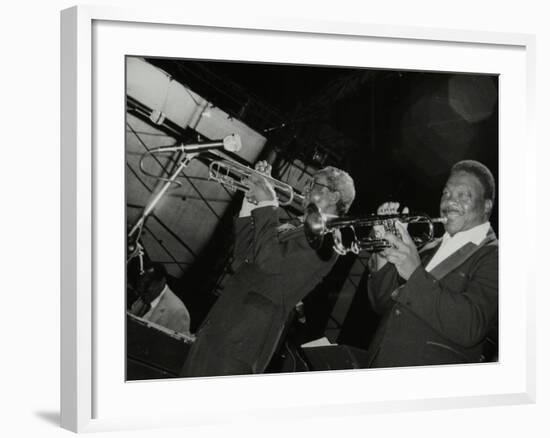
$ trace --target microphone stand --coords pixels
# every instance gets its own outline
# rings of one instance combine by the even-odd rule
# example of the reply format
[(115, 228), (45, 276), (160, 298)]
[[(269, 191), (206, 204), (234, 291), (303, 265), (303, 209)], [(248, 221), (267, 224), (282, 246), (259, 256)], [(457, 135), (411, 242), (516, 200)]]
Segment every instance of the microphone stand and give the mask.
[(147, 204), (138, 220), (128, 234), (128, 239), (130, 239), (136, 234), (134, 240), (136, 248), (131, 253), (127, 261), (129, 261), (139, 253), (139, 247), (141, 246), (138, 241), (141, 235), (142, 229), (146, 219), (151, 213), (170, 186), (184, 169), (188, 166), (192, 159), (196, 157), (199, 153), (198, 152), (190, 153), (184, 153), (185, 155), (172, 174), (165, 182), (161, 188), (150, 200)]

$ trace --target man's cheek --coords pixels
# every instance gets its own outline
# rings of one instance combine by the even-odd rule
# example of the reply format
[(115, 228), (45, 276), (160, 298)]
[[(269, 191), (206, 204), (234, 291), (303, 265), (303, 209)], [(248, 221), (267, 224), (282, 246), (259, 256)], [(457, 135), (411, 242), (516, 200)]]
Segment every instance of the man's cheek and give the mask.
[(316, 201), (316, 202), (320, 200), (321, 198), (319, 194), (312, 194), (311, 197), (312, 200)]

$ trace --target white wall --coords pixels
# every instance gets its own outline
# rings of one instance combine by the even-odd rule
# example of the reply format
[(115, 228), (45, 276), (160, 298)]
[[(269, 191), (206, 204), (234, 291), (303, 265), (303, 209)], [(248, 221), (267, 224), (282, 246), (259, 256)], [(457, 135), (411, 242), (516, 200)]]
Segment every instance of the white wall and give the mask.
[[(0, 244), (3, 272), (0, 324), (2, 336), (0, 367), (2, 382), (0, 388), (1, 416), (0, 429), (3, 436), (58, 436), (70, 434), (58, 428), (59, 344), (59, 87), (59, 9), (71, 6), (72, 2), (57, 0), (47, 1), (29, 0), (4, 3), (0, 38), (2, 62), (0, 86), (3, 150), (1, 170), (3, 239)], [(537, 33), (538, 39), (537, 77), (539, 163), (537, 168), (540, 188), (548, 186), (548, 136), (547, 127), (550, 69), (550, 31), (543, 1), (535, 0), (513, 2), (466, 0), (455, 2), (420, 0), (415, 1), (397, 0), (385, 2), (364, 0), (331, 2), (325, 7), (317, 1), (280, 0), (267, 2), (238, 0), (228, 1), (208, 0), (203, 7), (227, 11), (229, 15), (239, 8), (254, 8), (258, 14), (293, 15), (311, 18), (439, 27)], [(424, 437), (487, 436), (548, 436), (550, 405), (549, 364), (548, 360), (550, 324), (546, 309), (550, 308), (547, 293), (539, 283), (538, 300), (538, 401), (536, 405), (369, 416), (361, 418), (323, 419), (263, 426), (261, 436), (420, 436)], [(211, 427), (190, 431), (164, 430), (161, 436), (259, 436), (258, 424), (219, 428)], [(547, 259), (548, 235), (539, 227), (540, 243), (537, 254), (522, 254), (543, 266), (543, 259)], [(198, 2), (169, 1), (155, 0), (155, 7), (197, 7)], [(152, 5), (151, 1), (95, 1), (99, 4)], [(545, 199), (539, 195), (538, 218), (549, 217)], [(138, 436), (157, 436), (156, 432), (134, 432)], [(536, 232), (533, 227), (525, 224), (520, 227), (525, 232)], [(105, 436), (130, 436), (130, 432), (117, 432)]]

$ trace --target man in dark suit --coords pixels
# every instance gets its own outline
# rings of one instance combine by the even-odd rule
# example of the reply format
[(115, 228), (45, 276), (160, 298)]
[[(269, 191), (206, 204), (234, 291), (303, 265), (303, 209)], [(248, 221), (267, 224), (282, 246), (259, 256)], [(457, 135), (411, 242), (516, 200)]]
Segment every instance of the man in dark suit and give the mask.
[[(222, 294), (209, 312), (199, 331), (182, 370), (182, 376), (215, 376), (260, 373), (264, 372), (277, 346), (286, 321), (295, 305), (332, 269), (337, 257), (331, 245), (318, 251), (311, 249), (304, 234), (302, 226), (297, 224), (280, 226), (277, 200), (274, 190), (264, 177), (251, 177), (248, 182), (250, 189), (245, 197), (239, 217), (235, 221), (236, 240), (233, 267), (235, 273), (227, 283)], [(309, 203), (314, 203), (327, 216), (337, 216), (346, 213), (355, 197), (354, 180), (345, 172), (331, 166), (317, 172), (306, 188), (304, 195), (304, 207)], [(260, 162), (255, 168), (263, 173), (269, 173), (269, 166), (264, 162)]]
[[(446, 220), (444, 237), (428, 245), (419, 252), (403, 224), (397, 224), (402, 240), (389, 232), (383, 236), (394, 246), (370, 258), (371, 273), (368, 284), (370, 301), (375, 311), (384, 316), (369, 347), (370, 367), (390, 367), (479, 362), (483, 360), (483, 345), (488, 334), (496, 325), (498, 313), (498, 241), (488, 221), (494, 204), (495, 184), (491, 173), (482, 163), (466, 159), (454, 165), (440, 199), (440, 213)], [(381, 208), (387, 212), (395, 212), (400, 204), (386, 203)]]

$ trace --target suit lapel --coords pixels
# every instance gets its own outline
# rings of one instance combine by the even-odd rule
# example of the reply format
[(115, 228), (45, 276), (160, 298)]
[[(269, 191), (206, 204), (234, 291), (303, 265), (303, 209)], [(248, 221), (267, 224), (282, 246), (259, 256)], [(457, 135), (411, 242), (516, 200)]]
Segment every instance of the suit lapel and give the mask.
[[(492, 229), (490, 228), (485, 239), (478, 245), (471, 242), (469, 242), (456, 251), (436, 266), (430, 271), (430, 275), (439, 280), (462, 264), (476, 252), (481, 248), (488, 244), (496, 244), (496, 237)], [(435, 251), (431, 256), (435, 255)]]
[(430, 275), (439, 280), (455, 269), (459, 266), (465, 261), (483, 245), (476, 245), (471, 242), (469, 242), (463, 246), (448, 257), (442, 261), (437, 265), (430, 271)]

